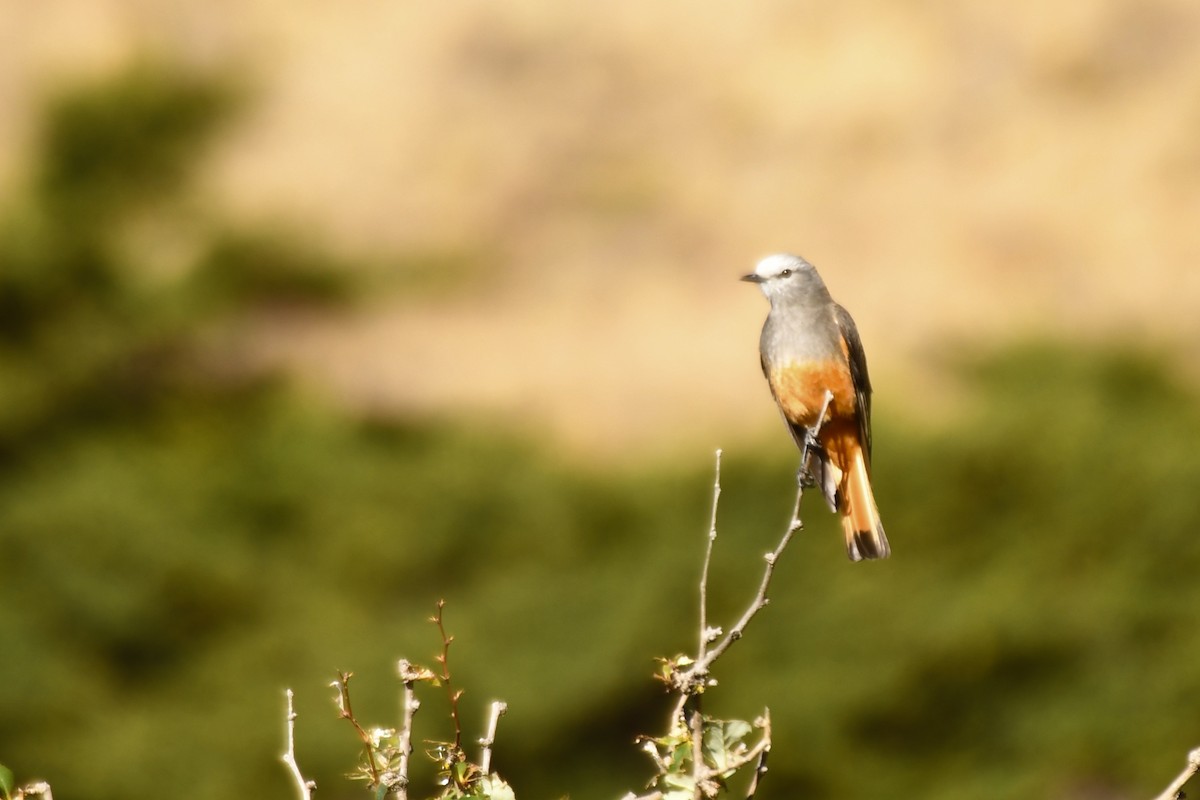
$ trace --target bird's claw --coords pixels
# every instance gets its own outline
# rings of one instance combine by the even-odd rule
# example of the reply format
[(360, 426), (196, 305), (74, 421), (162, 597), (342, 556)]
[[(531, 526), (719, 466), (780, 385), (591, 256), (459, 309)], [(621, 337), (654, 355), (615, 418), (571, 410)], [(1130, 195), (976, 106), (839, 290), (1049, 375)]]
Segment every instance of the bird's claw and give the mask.
[(816, 430), (812, 428), (805, 428), (803, 451), (809, 455), (815, 455), (821, 458), (824, 454), (824, 448), (820, 441)]
[(822, 460), (825, 456), (825, 449), (819, 440), (816, 430), (806, 427), (803, 439), (801, 465), (797, 472), (797, 481), (799, 486), (803, 488), (813, 488), (818, 484), (811, 466), (813, 459)]
[(807, 468), (807, 465), (803, 465), (797, 470), (796, 479), (799, 487), (806, 489), (814, 488), (817, 485), (815, 477), (810, 469)]

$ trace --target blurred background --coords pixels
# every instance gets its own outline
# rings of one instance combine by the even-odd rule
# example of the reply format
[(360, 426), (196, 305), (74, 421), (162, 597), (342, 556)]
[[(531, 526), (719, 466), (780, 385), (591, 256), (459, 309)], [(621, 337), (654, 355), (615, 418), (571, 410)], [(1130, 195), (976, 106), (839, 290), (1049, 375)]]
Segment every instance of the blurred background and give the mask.
[[(354, 797), (355, 738), (330, 701), (336, 669), (355, 670), (356, 712), (365, 724), (397, 722), (396, 658), (431, 662), (441, 643), (427, 619), (443, 597), (469, 736), (493, 697), (508, 700), (494, 762), (522, 797), (612, 798), (641, 787), (651, 770), (632, 737), (662, 732), (668, 701), (650, 677), (654, 658), (691, 647), (714, 448), (726, 449), (712, 614), (729, 621), (743, 608), (791, 507), (795, 456), (758, 370), (756, 345), (766, 300), (735, 279), (770, 251), (803, 253), (859, 321), (875, 383), (875, 486), (896, 555), (887, 563), (849, 566), (833, 518), (809, 498), (806, 529), (779, 568), (771, 606), (719, 666), (711, 711), (747, 719), (771, 706), (776, 744), (760, 797), (1135, 798), (1157, 793), (1200, 739), (1200, 547), (1200, 387), (1200, 8), (1186, 0), (988, 4), (611, 2), (602, 8), (544, 2), (206, 4), (188, 0), (0, 0), (0, 762), (70, 798), (293, 796), (282, 764), (284, 686), (297, 690), (299, 761), (326, 797)], [(421, 739), (453, 736), (435, 694), (417, 719)]]

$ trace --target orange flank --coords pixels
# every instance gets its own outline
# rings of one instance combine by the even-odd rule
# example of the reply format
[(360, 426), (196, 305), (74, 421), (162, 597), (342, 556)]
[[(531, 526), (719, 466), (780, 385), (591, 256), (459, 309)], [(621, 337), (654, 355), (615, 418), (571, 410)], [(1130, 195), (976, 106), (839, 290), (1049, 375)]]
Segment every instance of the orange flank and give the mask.
[(768, 379), (771, 390), (785, 418), (794, 425), (809, 427), (814, 424), (824, 402), (825, 390), (833, 394), (826, 421), (843, 419), (857, 420), (856, 394), (849, 368), (844, 362), (830, 360), (801, 365), (793, 364), (769, 370)]
[(830, 360), (806, 365), (792, 365), (769, 371), (768, 378), (771, 389), (786, 420), (793, 426), (808, 428), (814, 424), (824, 402), (826, 390), (832, 393), (832, 397), (825, 421), (819, 433), (819, 440), (825, 451), (826, 481), (837, 490), (828, 500), (840, 515), (848, 553), (853, 560), (888, 557), (890, 550), (871, 489), (868, 458), (861, 438), (857, 397), (849, 369), (845, 363)]

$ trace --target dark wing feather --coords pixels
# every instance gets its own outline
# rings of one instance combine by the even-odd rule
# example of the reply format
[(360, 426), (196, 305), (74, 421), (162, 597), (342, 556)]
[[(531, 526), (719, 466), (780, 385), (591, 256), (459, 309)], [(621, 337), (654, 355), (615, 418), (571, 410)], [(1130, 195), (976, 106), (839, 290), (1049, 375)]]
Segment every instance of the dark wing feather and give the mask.
[(857, 414), (861, 437), (868, 467), (871, 460), (872, 439), (871, 434), (871, 388), (864, 349), (854, 321), (845, 308), (835, 303), (834, 318), (846, 347), (851, 375), (856, 394), (857, 406)]

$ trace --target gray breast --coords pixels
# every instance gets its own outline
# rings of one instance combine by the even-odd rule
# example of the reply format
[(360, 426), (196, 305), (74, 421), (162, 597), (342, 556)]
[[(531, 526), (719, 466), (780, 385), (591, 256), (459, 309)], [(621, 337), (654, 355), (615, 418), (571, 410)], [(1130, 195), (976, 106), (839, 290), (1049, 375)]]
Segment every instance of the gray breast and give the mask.
[(764, 360), (770, 364), (782, 364), (834, 358), (844, 359), (831, 304), (790, 304), (782, 308), (773, 305), (761, 332), (760, 347)]

